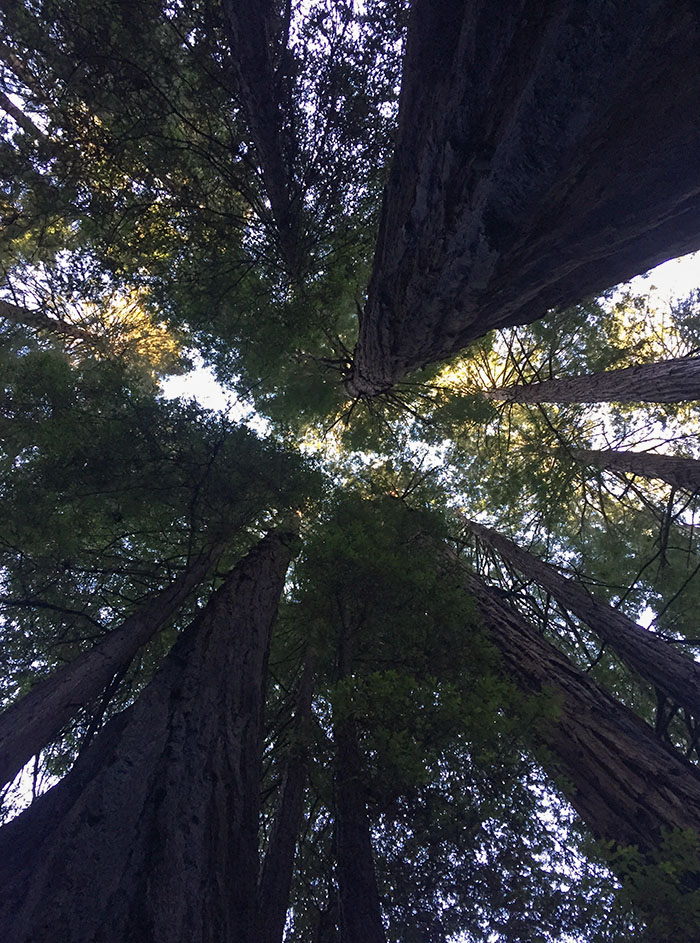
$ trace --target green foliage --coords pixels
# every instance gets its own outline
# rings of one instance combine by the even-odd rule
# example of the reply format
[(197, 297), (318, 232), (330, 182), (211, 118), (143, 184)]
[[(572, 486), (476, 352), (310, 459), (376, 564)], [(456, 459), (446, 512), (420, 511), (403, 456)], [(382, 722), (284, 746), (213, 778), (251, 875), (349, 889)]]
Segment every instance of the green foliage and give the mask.
[[(464, 590), (437, 570), (430, 543), (454, 538), (470, 563), (555, 644), (623, 703), (657, 726), (677, 749), (697, 758), (697, 719), (672, 714), (588, 629), (483, 547), (463, 542), (461, 514), (493, 523), (633, 617), (649, 609), (657, 628), (690, 654), (696, 649), (700, 572), (697, 562), (697, 496), (679, 495), (666, 486), (585, 468), (569, 459), (571, 447), (662, 447), (697, 457), (697, 405), (518, 406), (491, 401), (484, 393), (498, 387), (688, 355), (699, 349), (698, 292), (666, 309), (650, 296), (623, 291), (481, 339), (451, 363), (422, 371), (375, 400), (350, 402), (343, 388), (370, 274), (398, 107), (401, 51), (409, 5), (401, 0), (294, 3), (287, 30), (283, 4), (275, 4), (270, 40), (280, 105), (295, 265), (286, 258), (231, 67), (224, 8), (217, 2), (30, 0), (3, 8), (0, 87), (15, 108), (0, 118), (0, 298), (39, 316), (30, 324), (3, 323), (0, 339), (0, 607), (0, 701), (7, 703), (91, 644), (177, 575), (215, 534), (231, 535), (223, 573), (262, 532), (300, 508), (303, 541), (273, 638), (266, 722), (264, 821), (267, 835), (289, 755), (310, 745), (305, 831), (300, 840), (288, 939), (297, 943), (334, 939), (333, 726), (350, 719), (356, 728), (390, 940), (440, 943), (452, 936), (491, 942), (588, 940), (608, 943), (647, 939), (691, 938), (698, 920), (694, 837), (668, 836), (652, 860), (633, 849), (605, 851), (604, 860), (625, 879), (622, 892), (603, 865), (585, 859), (577, 826), (538, 765), (537, 732), (557, 715), (554, 697), (525, 698), (507, 681)], [(94, 725), (129, 704), (156, 670), (173, 639), (221, 577), (216, 573), (98, 705), (88, 706), (37, 763), (37, 771), (63, 775)], [(166, 401), (157, 393), (160, 376), (183, 367), (189, 349), (272, 424), (270, 440), (190, 402)], [(308, 656), (316, 667), (312, 723), (302, 734), (293, 716), (300, 671)], [(87, 330), (88, 340), (72, 338), (60, 326)], [(119, 315), (133, 301), (135, 323)]]
[(677, 831), (665, 834), (652, 855), (642, 854), (636, 846), (616, 847), (611, 843), (596, 843), (593, 850), (618, 874), (623, 882), (620, 897), (623, 904), (639, 912), (646, 919), (646, 929), (640, 938), (651, 943), (663, 943), (668, 940), (694, 940), (700, 920), (700, 850), (697, 834), (691, 830)]

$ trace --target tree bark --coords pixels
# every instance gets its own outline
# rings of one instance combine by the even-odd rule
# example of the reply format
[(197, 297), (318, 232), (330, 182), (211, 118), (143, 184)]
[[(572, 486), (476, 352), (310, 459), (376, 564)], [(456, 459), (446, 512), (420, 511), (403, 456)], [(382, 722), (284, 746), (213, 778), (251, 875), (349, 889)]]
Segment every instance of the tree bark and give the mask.
[(16, 324), (25, 325), (39, 332), (57, 335), (65, 341), (67, 340), (85, 342), (95, 347), (100, 347), (100, 339), (89, 332), (70, 322), (51, 317), (41, 310), (30, 310), (0, 299), (0, 316)]
[(530, 579), (545, 589), (561, 604), (589, 626), (605, 643), (609, 644), (624, 662), (674, 702), (700, 718), (700, 664), (680, 654), (669, 644), (616, 610), (592, 596), (582, 585), (564, 577), (552, 566), (538, 559), (504, 536), (474, 521), (466, 521), (469, 530)]
[[(380, 898), (377, 885), (366, 800), (364, 762), (358, 741), (356, 722), (352, 715), (338, 717), (334, 708), (333, 727), (333, 738), (335, 750), (334, 767), (334, 845), (336, 854), (340, 943), (387, 943), (381, 915)], [(351, 677), (355, 632), (341, 614), (342, 623), (338, 647), (338, 674), (340, 679)]]
[(128, 665), (141, 647), (149, 641), (200, 583), (219, 558), (229, 543), (227, 539), (215, 542), (189, 566), (185, 572), (94, 646), (37, 684), (22, 698), (8, 707), (0, 716), (0, 786), (9, 782), (32, 756), (53, 740), (78, 710), (96, 698), (118, 672)]
[(102, 943), (106, 940), (182, 943), (258, 943), (258, 826), (263, 703), (269, 640), (290, 556), (287, 537), (273, 533), (263, 540), (238, 564), (204, 610), (178, 640), (158, 673), (132, 707), (112, 719), (66, 777), (20, 816), (0, 830), (0, 927), (13, 943), (52, 943), (58, 938), (75, 943)]
[(540, 723), (535, 736), (552, 754), (544, 762), (550, 773), (559, 778), (559, 787), (596, 837), (611, 840), (622, 846), (635, 845), (647, 853), (652, 850), (665, 830), (692, 829), (700, 834), (700, 772), (659, 741), (647, 724), (601, 689), (536, 632), (519, 615), (502, 604), (498, 596), (479, 579), (463, 570), (466, 585), (473, 595), (489, 636), (500, 651), (505, 672), (527, 694), (552, 691), (558, 704), (557, 718)]
[(484, 395), (493, 400), (518, 403), (597, 403), (602, 402), (635, 403), (648, 402), (652, 403), (700, 401), (700, 358), (679, 358), (586, 375), (554, 379), (486, 391)]
[(413, 4), (405, 55), (395, 154), (385, 194), (372, 276), (347, 390), (352, 395), (376, 395), (410, 371), (452, 355), (489, 330), (534, 321), (552, 308), (564, 308), (661, 262), (700, 247), (700, 129), (693, 119), (700, 94), (700, 17), (693, 1), (633, 0), (624, 4), (570, 0), (469, 0), (418, 0)]
[[(289, 128), (290, 114), (285, 115), (283, 88), (286, 77), (283, 65), (288, 57), (286, 43), (280, 35), (280, 25), (275, 3), (270, 0), (223, 0), (232, 57), (232, 64), (239, 96), (259, 160), (264, 184), (279, 237), (280, 250), (290, 275), (297, 277), (301, 265), (300, 242), (293, 167), (296, 142), (290, 138)], [(275, 48), (280, 61), (276, 65), (274, 60)]]
[(570, 453), (573, 459), (582, 464), (593, 465), (604, 470), (629, 473), (646, 478), (663, 480), (677, 488), (692, 491), (700, 489), (700, 460), (672, 455), (665, 455), (646, 452), (638, 452), (614, 450), (603, 450), (571, 449)]
[(292, 881), (297, 841), (303, 817), (304, 793), (308, 771), (308, 743), (315, 672), (313, 657), (309, 655), (306, 660), (299, 687), (295, 716), (295, 742), (291, 745), (281, 789), (278, 807), (263, 862), (260, 879), (261, 927), (261, 943), (282, 943)]
[(366, 804), (366, 788), (363, 775), (364, 764), (357, 740), (356, 724), (352, 718), (345, 718), (334, 723), (335, 765), (334, 792), (335, 819), (334, 828), (339, 896), (340, 943), (387, 943), (381, 916), (380, 901), (375, 872), (368, 814)]

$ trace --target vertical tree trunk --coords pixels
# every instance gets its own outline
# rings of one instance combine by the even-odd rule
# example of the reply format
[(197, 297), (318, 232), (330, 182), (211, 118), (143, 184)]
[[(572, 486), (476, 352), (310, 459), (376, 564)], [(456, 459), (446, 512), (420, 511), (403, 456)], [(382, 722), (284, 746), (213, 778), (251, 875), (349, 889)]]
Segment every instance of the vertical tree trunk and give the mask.
[(654, 403), (695, 401), (700, 400), (700, 358), (680, 358), (585, 375), (547, 380), (486, 391), (484, 395), (493, 400), (520, 403), (590, 403), (607, 402), (634, 403), (649, 402)]
[(504, 536), (474, 521), (467, 521), (467, 527), (481, 541), (494, 549), (528, 578), (543, 587), (562, 605), (593, 629), (602, 640), (611, 646), (624, 662), (677, 704), (700, 718), (700, 664), (678, 653), (672, 646), (619, 612), (594, 597), (581, 585), (559, 574), (554, 567), (538, 559)]
[[(340, 943), (386, 943), (375, 871), (369, 819), (367, 812), (364, 762), (358, 742), (356, 723), (352, 716), (333, 717), (333, 739), (335, 748), (334, 771), (334, 844), (336, 853), (339, 909)], [(353, 629), (343, 621), (339, 642), (338, 665), (340, 679), (349, 677), (352, 670)]]
[(366, 801), (363, 759), (358, 745), (356, 725), (350, 717), (334, 722), (335, 766), (334, 789), (335, 823), (334, 828), (339, 894), (340, 943), (385, 943), (386, 939), (381, 917), (380, 900), (377, 886)]
[(594, 834), (624, 846), (635, 844), (647, 852), (654, 848), (664, 830), (692, 829), (700, 833), (700, 772), (656, 738), (651, 728), (601, 689), (546, 641), (516, 613), (505, 606), (492, 590), (463, 568), (465, 583), (475, 599), (488, 634), (501, 653), (504, 670), (523, 691), (531, 695), (550, 690), (556, 698), (558, 713), (556, 719), (541, 722), (535, 734), (551, 753), (551, 760), (545, 761), (550, 773), (561, 777), (560, 788)]
[(296, 142), (290, 138), (290, 114), (285, 114), (284, 82), (291, 79), (286, 75), (284, 64), (290, 55), (282, 31), (282, 21), (272, 0), (223, 0), (232, 55), (231, 63), (235, 74), (238, 92), (259, 159), (264, 185), (278, 233), (281, 254), (290, 275), (297, 277), (301, 261), (293, 165)]
[(629, 473), (651, 479), (662, 479), (677, 488), (694, 491), (700, 488), (700, 460), (679, 456), (658, 454), (647, 452), (640, 452), (613, 450), (570, 449), (570, 454), (577, 462), (597, 467), (604, 470)]
[(201, 582), (229, 544), (228, 538), (216, 541), (191, 564), (184, 573), (94, 646), (40, 682), (21, 699), (8, 707), (0, 716), (0, 785), (10, 781), (31, 757), (51, 741), (78, 711), (97, 697), (117, 673), (126, 668), (136, 654), (180, 607), (187, 597)]
[(310, 734), (311, 710), (315, 673), (313, 656), (308, 655), (304, 667), (298, 690), (294, 724), (295, 732), (283, 779), (278, 806), (264, 858), (260, 879), (261, 929), (261, 943), (282, 943), (292, 881), (294, 860), (299, 832), (303, 817), (304, 792), (308, 771), (308, 741)]
[(112, 719), (70, 773), (26, 812), (0, 830), (0, 922), (5, 938), (16, 943), (143, 941), (150, 943), (258, 943), (258, 822), (264, 685), (269, 639), (290, 555), (287, 538), (274, 533), (263, 540), (238, 564), (204, 610), (174, 646), (161, 669), (132, 707)]
[(351, 395), (381, 393), (408, 372), (453, 354), (493, 328), (535, 321), (552, 308), (569, 306), (664, 260), (700, 247), (700, 129), (693, 120), (700, 93), (700, 21), (694, 1), (632, 0), (623, 4), (570, 0), (414, 0), (406, 45), (395, 154), (386, 190), (369, 292), (347, 388)]

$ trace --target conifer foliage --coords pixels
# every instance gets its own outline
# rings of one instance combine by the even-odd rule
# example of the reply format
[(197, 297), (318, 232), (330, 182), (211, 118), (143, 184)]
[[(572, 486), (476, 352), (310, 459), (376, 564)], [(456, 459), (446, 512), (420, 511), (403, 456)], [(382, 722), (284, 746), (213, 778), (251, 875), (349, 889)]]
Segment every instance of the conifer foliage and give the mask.
[[(700, 248), (700, 140), (694, 115), (700, 95), (700, 19), (694, 1), (390, 0), (20, 0), (0, 12), (0, 771), (0, 937), (14, 942), (119, 943), (546, 943), (696, 940), (700, 932), (700, 702), (698, 690), (700, 293), (679, 300), (617, 284), (666, 259)], [(229, 403), (219, 411), (166, 395), (168, 378), (197, 366), (212, 369)]]

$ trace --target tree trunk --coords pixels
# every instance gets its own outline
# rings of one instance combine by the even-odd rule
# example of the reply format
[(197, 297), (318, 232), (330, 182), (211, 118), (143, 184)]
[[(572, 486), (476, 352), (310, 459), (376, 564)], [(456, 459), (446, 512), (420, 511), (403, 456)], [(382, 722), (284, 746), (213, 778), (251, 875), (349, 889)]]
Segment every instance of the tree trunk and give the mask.
[(280, 793), (279, 803), (263, 862), (260, 881), (261, 925), (261, 943), (282, 943), (292, 881), (297, 841), (303, 817), (304, 792), (308, 774), (308, 743), (315, 672), (313, 658), (309, 654), (306, 661), (299, 686), (295, 716), (295, 741), (291, 745)]
[(592, 596), (582, 585), (564, 577), (552, 566), (540, 560), (497, 532), (473, 521), (466, 521), (469, 530), (530, 579), (548, 591), (562, 605), (593, 629), (604, 642), (610, 645), (624, 662), (674, 702), (700, 718), (700, 664), (678, 653), (672, 646), (619, 612)]
[(418, 0), (413, 4), (404, 63), (395, 154), (385, 194), (369, 293), (347, 388), (350, 395), (377, 395), (410, 371), (452, 355), (493, 328), (532, 322), (552, 308), (564, 308), (661, 262), (700, 247), (700, 128), (693, 119), (700, 94), (700, 18), (694, 0), (631, 0), (625, 4), (574, 0)]
[(64, 321), (50, 316), (41, 310), (30, 310), (0, 299), (0, 317), (7, 319), (13, 323), (27, 326), (41, 333), (47, 333), (59, 336), (65, 341), (72, 341), (88, 343), (93, 348), (105, 347), (104, 341), (82, 328), (68, 321)]
[(593, 465), (603, 470), (631, 473), (641, 477), (663, 480), (677, 488), (690, 491), (694, 491), (700, 488), (700, 460), (672, 455), (664, 455), (655, 453), (612, 450), (603, 450), (571, 449), (570, 453), (573, 459), (582, 464)]
[(520, 403), (597, 403), (602, 402), (635, 403), (648, 402), (652, 403), (700, 401), (700, 358), (679, 358), (586, 375), (554, 379), (486, 391), (484, 395), (493, 400)]
[(158, 943), (258, 943), (258, 825), (263, 702), (269, 639), (290, 556), (287, 537), (275, 533), (262, 540), (235, 568), (209, 604), (180, 638), (157, 674), (132, 707), (112, 719), (63, 780), (0, 831), (0, 922), (5, 938), (16, 943), (53, 943), (57, 938), (75, 943), (102, 943), (106, 940)]
[[(334, 708), (333, 739), (335, 748), (334, 771), (334, 843), (337, 867), (340, 943), (386, 943), (375, 871), (369, 819), (367, 812), (364, 762), (358, 742), (356, 722), (351, 715), (338, 717)], [(352, 670), (353, 630), (343, 619), (338, 648), (338, 672), (340, 679), (350, 677)]]
[(557, 719), (540, 722), (535, 735), (553, 755), (544, 761), (550, 773), (560, 778), (560, 788), (597, 838), (610, 839), (622, 846), (635, 845), (650, 852), (658, 842), (664, 830), (692, 829), (700, 833), (700, 772), (659, 741), (647, 724), (601, 689), (536, 632), (519, 615), (502, 604), (497, 595), (476, 577), (466, 572), (465, 583), (475, 599), (489, 636), (499, 649), (507, 675), (528, 695), (550, 690), (556, 698), (558, 709)]
[(10, 705), (0, 716), (0, 786), (9, 782), (32, 756), (53, 740), (74, 715), (98, 696), (116, 674), (126, 668), (141, 647), (146, 644), (179, 608), (187, 597), (200, 583), (219, 558), (229, 543), (227, 539), (217, 541), (188, 567), (184, 573), (94, 646), (40, 682), (18, 701)]
[(239, 96), (259, 159), (264, 185), (278, 233), (280, 251), (290, 276), (297, 277), (301, 263), (299, 231), (293, 168), (296, 143), (292, 138), (289, 126), (291, 115), (285, 113), (284, 84), (291, 80), (284, 70), (290, 54), (287, 50), (286, 38), (282, 35), (282, 24), (273, 0), (223, 0), (232, 56), (232, 64)]
[(352, 718), (345, 718), (334, 723), (335, 765), (334, 792), (335, 817), (334, 828), (339, 896), (340, 943), (387, 943), (381, 917), (380, 900), (377, 886), (366, 801), (366, 788), (364, 780), (364, 765), (357, 739), (356, 725)]

